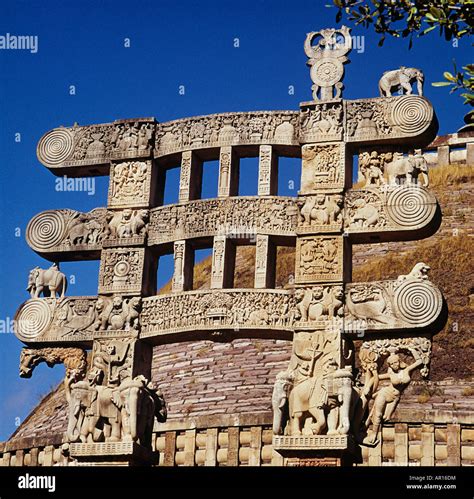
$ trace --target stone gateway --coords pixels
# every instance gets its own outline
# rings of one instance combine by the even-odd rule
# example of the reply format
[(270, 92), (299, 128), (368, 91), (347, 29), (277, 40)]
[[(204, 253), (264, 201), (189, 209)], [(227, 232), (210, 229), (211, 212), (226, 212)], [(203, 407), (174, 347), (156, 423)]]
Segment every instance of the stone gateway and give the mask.
[[(65, 209), (43, 211), (31, 220), (26, 231), (29, 246), (53, 264), (49, 269), (33, 268), (26, 282), (31, 296), (16, 313), (16, 336), (26, 345), (21, 358), (20, 376), (29, 377), (40, 362), (66, 365), (64, 385), (68, 406), (68, 424), (60, 445), (65, 464), (152, 465), (157, 460), (153, 436), (154, 426), (167, 419), (167, 406), (159, 386), (151, 381), (152, 349), (154, 345), (206, 339), (229, 341), (236, 337), (292, 340), (292, 354), (287, 368), (276, 376), (273, 394), (272, 464), (292, 466), (329, 466), (359, 463), (362, 447), (377, 447), (384, 424), (389, 421), (415, 372), (428, 377), (432, 335), (442, 329), (446, 316), (442, 293), (429, 279), (429, 262), (420, 262), (395, 279), (370, 282), (351, 282), (352, 248), (354, 244), (422, 239), (433, 234), (440, 224), (440, 208), (429, 187), (427, 161), (414, 150), (428, 145), (437, 133), (437, 119), (431, 103), (422, 95), (423, 72), (412, 67), (386, 72), (379, 83), (381, 97), (355, 100), (342, 99), (344, 67), (351, 49), (350, 30), (345, 27), (309, 33), (304, 44), (311, 76), (313, 100), (301, 103), (299, 111), (264, 111), (208, 115), (159, 123), (153, 118), (118, 120), (112, 123), (56, 128), (39, 139), (37, 158), (58, 178), (109, 175), (108, 205), (86, 213)], [(67, 296), (64, 276), (58, 262), (100, 258), (97, 296)], [(278, 158), (301, 157), (301, 189), (295, 197), (277, 196)], [(237, 243), (256, 245), (254, 287), (234, 288), (233, 280)], [(275, 287), (277, 244), (296, 247), (294, 282), (283, 289)], [(238, 196), (240, 157), (259, 157), (258, 196)], [(193, 289), (194, 252), (205, 244), (212, 247), (210, 289)], [(171, 251), (175, 259), (171, 290), (157, 296), (156, 279), (158, 257)], [(219, 160), (218, 194), (216, 199), (201, 199), (203, 161)], [(163, 205), (166, 169), (180, 163), (179, 203)], [(239, 435), (229, 431), (225, 437), (228, 462), (238, 463)], [(352, 183), (354, 158), (358, 158), (361, 186)], [(217, 429), (209, 428), (206, 438), (217, 449)], [(175, 448), (177, 434), (166, 437), (165, 448)], [(195, 443), (190, 443), (184, 460), (194, 459)], [(391, 96), (397, 85), (404, 90), (404, 95)], [(419, 95), (413, 95), (411, 83), (416, 81)], [(260, 463), (260, 454), (248, 463)], [(206, 453), (205, 463), (214, 462)]]

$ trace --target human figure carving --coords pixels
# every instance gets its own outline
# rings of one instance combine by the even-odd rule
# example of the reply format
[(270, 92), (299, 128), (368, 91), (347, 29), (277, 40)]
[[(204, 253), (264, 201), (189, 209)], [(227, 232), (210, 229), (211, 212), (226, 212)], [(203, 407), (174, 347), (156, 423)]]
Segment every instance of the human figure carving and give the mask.
[(374, 372), (374, 376), (379, 376), (375, 380), (376, 386), (379, 380), (389, 380), (390, 384), (383, 387), (375, 393), (373, 406), (369, 417), (373, 426), (371, 436), (367, 437), (366, 443), (376, 445), (378, 441), (378, 437), (382, 423), (391, 419), (403, 392), (409, 384), (411, 380), (411, 373), (422, 364), (422, 360), (418, 359), (412, 364), (408, 366), (402, 362), (397, 354), (392, 354), (387, 359), (388, 368), (386, 374), (378, 375)]

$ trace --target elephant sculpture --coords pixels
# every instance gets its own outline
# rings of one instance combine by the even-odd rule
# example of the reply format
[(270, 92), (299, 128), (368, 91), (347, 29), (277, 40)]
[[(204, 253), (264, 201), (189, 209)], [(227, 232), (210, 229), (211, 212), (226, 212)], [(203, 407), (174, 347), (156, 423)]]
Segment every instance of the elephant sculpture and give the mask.
[(42, 292), (44, 297), (55, 297), (57, 293), (60, 298), (64, 298), (67, 287), (67, 279), (64, 273), (60, 272), (59, 268), (57, 264), (53, 264), (49, 269), (42, 269), (36, 266), (29, 274), (27, 291), (29, 291), (31, 298), (39, 298)]
[(150, 445), (155, 418), (161, 422), (165, 422), (167, 415), (166, 405), (161, 393), (152, 386), (145, 377), (140, 375), (133, 378), (126, 378), (118, 386), (102, 385), (104, 378), (104, 372), (99, 368), (94, 368), (90, 372), (87, 380), (70, 383), (66, 390), (66, 394), (69, 405), (69, 416), (66, 437), (69, 442), (91, 442), (104, 441), (108, 442), (133, 441), (145, 446)]
[(394, 157), (393, 161), (386, 164), (385, 169), (390, 185), (396, 185), (398, 180), (405, 178), (406, 184), (418, 183), (419, 176), (422, 180), (425, 187), (429, 186), (428, 169), (426, 160), (422, 154), (418, 153), (413, 156), (406, 157), (399, 155)]
[(122, 419), (122, 432), (124, 440), (134, 441), (146, 446), (150, 444), (155, 418), (160, 422), (164, 422), (167, 416), (167, 412), (165, 403), (161, 393), (152, 386), (144, 376), (139, 375), (132, 379), (128, 379), (123, 382), (118, 389)]
[(69, 240), (72, 245), (85, 244), (88, 242), (90, 231), (87, 225), (89, 218), (84, 214), (79, 214), (71, 223), (68, 235)]
[(293, 383), (293, 378), (292, 374), (285, 371), (283, 371), (277, 374), (272, 395), (273, 423), (272, 430), (273, 428), (273, 434), (278, 435), (283, 433), (283, 427), (285, 422), (288, 418), (288, 404), (289, 392)]
[[(336, 434), (348, 434), (350, 429), (350, 415), (352, 391), (352, 373), (347, 369), (339, 369), (335, 361), (331, 361), (327, 366), (325, 372), (319, 375), (309, 377), (293, 387), (289, 395), (289, 406), (290, 424), (289, 431), (291, 435), (301, 435), (302, 431), (318, 435), (323, 434), (327, 431), (327, 435)], [(314, 421), (309, 431), (305, 426), (305, 420), (309, 415)]]
[(423, 94), (423, 88), (424, 76), (421, 70), (414, 68), (409, 68), (402, 66), (398, 69), (384, 72), (379, 81), (379, 89), (381, 97), (390, 97), (392, 94), (392, 89), (397, 88), (407, 95), (412, 95), (412, 87), (411, 82), (416, 81), (418, 93), (421, 97)]
[(398, 180), (405, 178), (407, 184), (411, 184), (415, 176), (415, 165), (413, 161), (408, 157), (398, 156), (391, 162), (386, 164), (385, 171), (388, 177), (389, 184), (396, 185)]

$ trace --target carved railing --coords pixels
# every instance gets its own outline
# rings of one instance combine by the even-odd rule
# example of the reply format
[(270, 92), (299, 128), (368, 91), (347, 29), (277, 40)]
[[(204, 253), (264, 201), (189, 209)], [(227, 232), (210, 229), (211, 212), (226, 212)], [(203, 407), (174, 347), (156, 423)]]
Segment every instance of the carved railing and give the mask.
[[(153, 448), (158, 455), (157, 464), (161, 466), (250, 466), (283, 465), (282, 457), (272, 449), (271, 413), (257, 415), (219, 416), (192, 418), (186, 421), (178, 421), (157, 425), (153, 437)], [(470, 412), (463, 413), (424, 411), (421, 416), (418, 411), (402, 409), (396, 419), (384, 427), (380, 444), (373, 448), (362, 448), (362, 466), (404, 466), (411, 465), (434, 466), (472, 466), (474, 462), (474, 448), (472, 434), (474, 430), (472, 422), (474, 414)], [(66, 465), (70, 459), (62, 442), (62, 435), (55, 436), (22, 438), (0, 444), (0, 466), (25, 466), (29, 467)], [(458, 423), (452, 422), (455, 417)]]

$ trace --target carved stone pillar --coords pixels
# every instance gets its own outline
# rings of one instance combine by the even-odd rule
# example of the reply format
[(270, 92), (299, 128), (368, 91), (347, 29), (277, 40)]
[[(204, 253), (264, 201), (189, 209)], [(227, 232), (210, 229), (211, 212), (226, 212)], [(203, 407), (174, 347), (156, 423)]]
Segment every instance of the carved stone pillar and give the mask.
[(174, 270), (172, 284), (172, 292), (178, 292), (188, 290), (192, 288), (194, 252), (191, 246), (185, 241), (174, 241)]
[(219, 168), (218, 191), (218, 197), (234, 196), (238, 194), (239, 176), (239, 159), (232, 147), (223, 147), (220, 149)]
[(271, 241), (269, 235), (262, 235), (258, 234), (256, 240), (255, 271), (255, 288), (270, 288), (274, 287), (275, 281), (276, 253), (276, 247)]
[(180, 203), (199, 198), (201, 192), (202, 182), (202, 162), (198, 157), (194, 151), (184, 151), (182, 155), (180, 175), (179, 196), (179, 201)]
[(258, 188), (258, 195), (276, 195), (278, 188), (278, 158), (272, 146), (266, 145), (261, 145), (259, 149), (259, 165)]
[(214, 238), (212, 259), (211, 282), (211, 288), (231, 288), (233, 284), (233, 280), (235, 261), (235, 246), (230, 239), (225, 236), (215, 236)]

